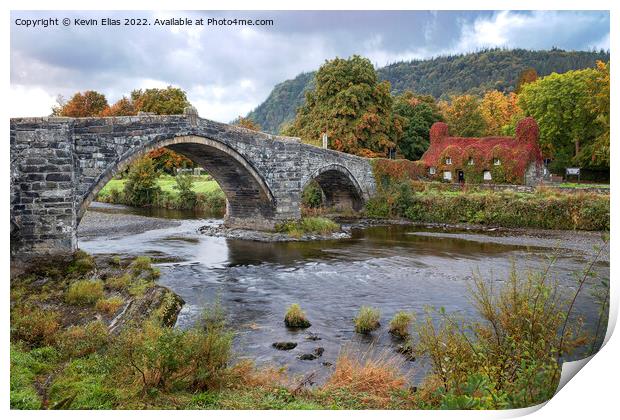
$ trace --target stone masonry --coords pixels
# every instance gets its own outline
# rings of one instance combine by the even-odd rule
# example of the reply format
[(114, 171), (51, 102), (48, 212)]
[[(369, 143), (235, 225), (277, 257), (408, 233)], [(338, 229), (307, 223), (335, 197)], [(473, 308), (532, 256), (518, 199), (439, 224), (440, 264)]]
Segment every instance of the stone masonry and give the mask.
[(11, 118), (10, 137), (11, 179), (11, 256), (30, 256), (71, 253), (77, 246), (76, 229), (86, 210), (101, 188), (117, 173), (150, 150), (164, 146), (184, 155), (203, 167), (221, 186), (227, 197), (227, 211), (225, 222), (228, 226), (270, 230), (277, 221), (299, 218), (301, 193), (305, 185), (313, 179), (319, 181), (329, 205), (359, 210), (376, 189), (369, 160), (351, 155), (303, 144), (296, 138), (280, 137), (199, 118), (193, 108), (188, 108), (185, 114), (168, 116), (143, 115), (128, 117), (93, 118)]

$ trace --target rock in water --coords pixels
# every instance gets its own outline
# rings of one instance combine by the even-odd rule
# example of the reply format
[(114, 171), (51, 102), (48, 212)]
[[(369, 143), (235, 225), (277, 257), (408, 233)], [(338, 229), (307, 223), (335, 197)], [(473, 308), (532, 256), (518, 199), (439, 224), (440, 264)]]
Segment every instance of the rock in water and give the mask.
[(279, 350), (289, 350), (294, 349), (297, 345), (297, 343), (293, 342), (276, 342), (272, 344), (273, 347)]

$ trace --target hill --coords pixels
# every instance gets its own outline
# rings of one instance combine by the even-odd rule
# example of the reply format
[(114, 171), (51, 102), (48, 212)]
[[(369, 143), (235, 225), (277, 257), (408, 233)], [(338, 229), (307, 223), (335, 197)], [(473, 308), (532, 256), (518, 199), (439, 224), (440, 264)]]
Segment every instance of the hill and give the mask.
[[(391, 82), (393, 94), (413, 89), (416, 93), (433, 95), (436, 99), (445, 98), (452, 94), (472, 93), (479, 94), (488, 90), (495, 89), (505, 92), (513, 91), (520, 73), (525, 69), (531, 67), (541, 76), (594, 66), (597, 60), (609, 61), (609, 52), (601, 51), (567, 51), (556, 49), (545, 51), (491, 49), (468, 54), (445, 56), (424, 60), (415, 60), (390, 64), (377, 70), (379, 78)], [(267, 132), (278, 133), (282, 124), (293, 119), (297, 109), (305, 100), (305, 91), (313, 87), (314, 79), (314, 72), (308, 72), (276, 85), (266, 100), (247, 116), (258, 123)]]

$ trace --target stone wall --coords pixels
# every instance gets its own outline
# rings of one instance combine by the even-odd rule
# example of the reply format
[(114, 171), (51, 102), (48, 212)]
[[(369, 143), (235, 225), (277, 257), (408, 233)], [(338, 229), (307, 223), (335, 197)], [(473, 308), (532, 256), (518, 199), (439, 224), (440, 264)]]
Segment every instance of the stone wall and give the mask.
[(81, 218), (91, 202), (110, 179), (137, 158), (158, 147), (168, 147), (188, 157), (206, 169), (221, 186), (227, 197), (227, 224), (233, 226), (269, 229), (278, 221), (299, 218), (302, 188), (314, 177), (323, 185), (327, 199), (338, 205), (348, 205), (357, 209), (376, 191), (370, 163), (367, 159), (303, 144), (298, 139), (271, 135), (198, 118), (191, 108), (185, 115), (165, 116), (143, 115), (128, 117), (90, 118), (28, 118), (11, 120), (11, 209), (12, 247), (16, 253), (64, 253), (76, 247), (75, 230)]

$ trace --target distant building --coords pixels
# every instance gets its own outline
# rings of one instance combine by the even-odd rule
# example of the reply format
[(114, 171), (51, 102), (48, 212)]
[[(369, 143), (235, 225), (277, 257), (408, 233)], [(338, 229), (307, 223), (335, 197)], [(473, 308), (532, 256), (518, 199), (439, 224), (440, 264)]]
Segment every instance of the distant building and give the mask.
[(538, 185), (542, 180), (545, 173), (543, 160), (538, 141), (539, 135), (539, 129), (536, 121), (529, 117), (522, 120), (517, 124), (515, 137), (492, 137), (476, 138), (454, 137), (450, 136), (448, 125), (442, 122), (434, 123), (430, 131), (430, 146), (421, 159), (426, 169), (426, 177), (451, 182), (484, 183), (502, 183), (532, 185)]

